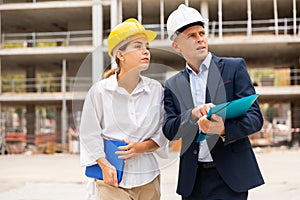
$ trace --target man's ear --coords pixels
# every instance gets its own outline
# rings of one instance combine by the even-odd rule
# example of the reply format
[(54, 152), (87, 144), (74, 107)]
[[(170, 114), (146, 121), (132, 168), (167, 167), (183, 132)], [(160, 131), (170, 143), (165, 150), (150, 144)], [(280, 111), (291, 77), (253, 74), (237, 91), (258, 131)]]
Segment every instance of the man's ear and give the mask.
[(180, 46), (179, 48), (178, 42), (177, 44), (174, 40), (172, 43), (172, 47), (176, 52), (180, 53), (181, 51)]

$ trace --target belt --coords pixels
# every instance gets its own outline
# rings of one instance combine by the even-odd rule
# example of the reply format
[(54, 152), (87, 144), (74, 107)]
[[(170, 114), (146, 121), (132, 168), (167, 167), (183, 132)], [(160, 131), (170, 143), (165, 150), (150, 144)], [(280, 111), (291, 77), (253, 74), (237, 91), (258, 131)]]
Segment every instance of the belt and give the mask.
[(207, 169), (215, 168), (215, 164), (212, 162), (198, 162), (198, 165), (200, 168)]

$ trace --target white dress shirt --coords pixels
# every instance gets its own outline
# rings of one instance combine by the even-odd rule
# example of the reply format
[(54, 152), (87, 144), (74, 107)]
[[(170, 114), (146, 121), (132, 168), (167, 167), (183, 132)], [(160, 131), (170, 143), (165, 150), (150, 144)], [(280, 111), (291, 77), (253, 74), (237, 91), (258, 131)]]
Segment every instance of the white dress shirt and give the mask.
[[(94, 84), (89, 91), (84, 102), (80, 128), (80, 141), (81, 149), (80, 160), (81, 166), (85, 166), (93, 164), (101, 157), (105, 157), (103, 142), (103, 138), (107, 139), (124, 140), (128, 142), (140, 142), (149, 139), (151, 139), (161, 147), (155, 151), (160, 157), (167, 158), (168, 154), (168, 141), (164, 136), (162, 132), (162, 127), (164, 111), (163, 106), (163, 89), (160, 83), (147, 77), (141, 76), (141, 80), (133, 92), (129, 94), (124, 88), (118, 86), (116, 73), (108, 78), (100, 81)], [(153, 152), (140, 154), (140, 155), (133, 159), (127, 160), (124, 167), (123, 178), (119, 186), (125, 188), (130, 188), (140, 186), (151, 182), (160, 172), (159, 167)]]
[[(203, 62), (200, 67), (200, 71), (197, 75), (188, 64), (186, 64), (186, 68), (188, 69), (190, 81), (191, 91), (195, 107), (196, 106), (204, 104), (205, 104), (206, 92), (206, 87), (209, 67), (212, 57), (211, 53), (209, 52), (207, 56)], [(198, 161), (203, 162), (209, 162), (213, 161), (206, 140), (204, 140), (199, 142), (199, 148)]]

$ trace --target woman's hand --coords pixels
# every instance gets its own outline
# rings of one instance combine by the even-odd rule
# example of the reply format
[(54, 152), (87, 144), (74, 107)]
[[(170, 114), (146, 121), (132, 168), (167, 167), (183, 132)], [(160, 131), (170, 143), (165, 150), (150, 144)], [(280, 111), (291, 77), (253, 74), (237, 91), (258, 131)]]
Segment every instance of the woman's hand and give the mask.
[(121, 146), (118, 148), (122, 151), (117, 151), (116, 154), (118, 154), (120, 159), (129, 160), (127, 159), (132, 159), (136, 157), (140, 154), (144, 152), (142, 143), (137, 142), (133, 142), (131, 143), (127, 143), (127, 145), (125, 146)]
[(103, 179), (104, 183), (117, 187), (119, 187), (119, 185), (117, 177), (117, 173), (116, 168), (112, 165), (111, 165), (107, 159), (103, 157), (104, 158), (99, 158), (97, 161), (98, 165), (101, 167), (103, 175)]
[(142, 142), (127, 142), (127, 145), (125, 146), (121, 146), (118, 148), (122, 151), (117, 151), (116, 154), (118, 154), (120, 159), (122, 159), (127, 160), (132, 159), (143, 153), (155, 151), (159, 147), (153, 140), (149, 139)]

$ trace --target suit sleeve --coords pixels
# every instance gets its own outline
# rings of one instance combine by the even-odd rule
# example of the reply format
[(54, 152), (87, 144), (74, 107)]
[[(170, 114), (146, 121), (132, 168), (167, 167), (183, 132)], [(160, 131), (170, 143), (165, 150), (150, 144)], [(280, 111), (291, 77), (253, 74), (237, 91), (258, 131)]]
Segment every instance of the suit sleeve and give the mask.
[[(225, 126), (226, 136), (225, 145), (246, 137), (260, 130), (263, 124), (263, 120), (261, 112), (259, 106), (258, 101), (255, 101), (248, 111), (244, 116), (234, 119), (225, 121)], [(249, 75), (247, 71), (245, 62), (243, 59), (239, 59), (238, 66), (234, 76), (233, 81), (234, 99), (238, 99), (244, 97), (255, 94), (255, 89), (253, 85)]]

